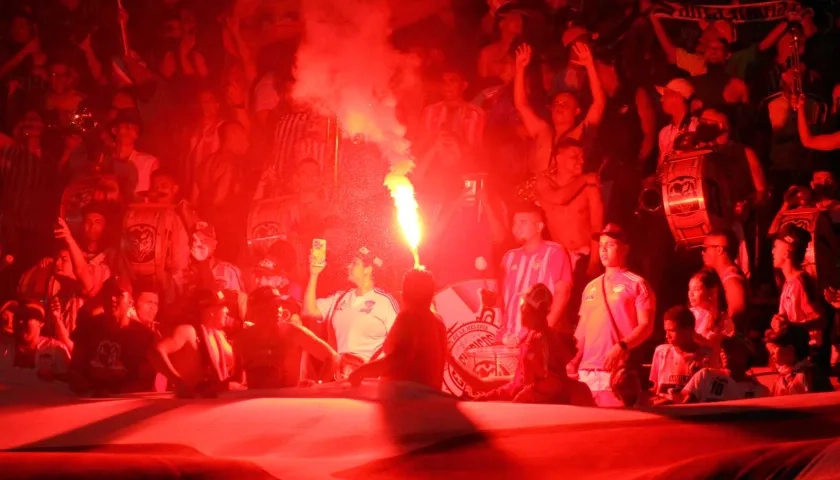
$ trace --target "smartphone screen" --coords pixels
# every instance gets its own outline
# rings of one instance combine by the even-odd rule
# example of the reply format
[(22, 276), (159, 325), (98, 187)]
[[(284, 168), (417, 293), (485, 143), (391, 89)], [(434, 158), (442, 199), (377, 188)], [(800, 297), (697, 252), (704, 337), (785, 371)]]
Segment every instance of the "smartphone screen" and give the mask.
[(326, 255), (326, 239), (313, 239), (311, 255), (312, 255), (312, 261), (314, 265), (325, 265)]

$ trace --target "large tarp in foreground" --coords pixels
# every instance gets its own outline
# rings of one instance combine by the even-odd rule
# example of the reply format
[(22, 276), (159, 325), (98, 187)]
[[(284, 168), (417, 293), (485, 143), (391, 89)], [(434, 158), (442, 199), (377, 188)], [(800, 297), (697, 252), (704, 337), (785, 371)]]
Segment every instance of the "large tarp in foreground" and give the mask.
[(840, 432), (840, 393), (812, 395), (638, 411), (551, 406), (458, 402), (439, 393), (407, 384), (367, 383), (358, 388), (342, 385), (274, 392), (234, 392), (213, 400), (180, 400), (161, 395), (137, 396), (114, 399), (82, 400), (72, 397), (57, 386), (22, 387), (16, 378), (0, 378), (0, 478), (238, 478), (318, 479), (331, 478), (610, 478), (840, 478), (840, 443), (833, 440)]

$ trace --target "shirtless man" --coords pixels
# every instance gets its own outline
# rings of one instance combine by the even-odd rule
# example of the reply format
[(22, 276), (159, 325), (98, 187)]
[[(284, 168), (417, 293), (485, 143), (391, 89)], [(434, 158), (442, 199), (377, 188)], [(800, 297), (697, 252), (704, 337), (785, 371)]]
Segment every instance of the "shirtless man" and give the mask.
[(233, 365), (233, 350), (222, 331), (227, 313), (224, 294), (203, 289), (196, 292), (193, 303), (199, 310), (197, 324), (180, 324), (169, 337), (164, 338), (151, 350), (149, 358), (153, 366), (170, 381), (177, 396), (188, 398), (196, 395), (211, 396), (228, 387), (230, 370)]
[(579, 263), (588, 256), (588, 263), (579, 265), (585, 265), (587, 277), (592, 279), (600, 273), (600, 262), (598, 256), (590, 253), (598, 251), (598, 241), (592, 239), (592, 235), (602, 230), (604, 218), (604, 208), (596, 175), (583, 175), (584, 155), (583, 148), (577, 140), (566, 138), (557, 142), (553, 162), (557, 167), (556, 173), (551, 177), (543, 177), (538, 180), (535, 187), (539, 203), (546, 214), (547, 226), (553, 240), (563, 246), (570, 252), (576, 272)]
[(553, 145), (559, 140), (567, 137), (582, 141), (585, 135), (600, 123), (606, 103), (606, 96), (602, 88), (591, 51), (585, 43), (577, 42), (572, 44), (575, 58), (574, 62), (586, 68), (593, 102), (582, 122), (577, 122), (581, 111), (578, 99), (572, 93), (562, 92), (555, 95), (550, 104), (551, 116), (551, 124), (538, 116), (531, 106), (527, 95), (526, 78), (526, 70), (531, 60), (532, 51), (530, 45), (522, 44), (516, 52), (514, 87), (514, 102), (517, 110), (528, 133), (536, 142), (535, 155), (531, 160), (529, 170), (532, 174), (539, 173), (549, 169)]
[(737, 238), (731, 231), (719, 230), (714, 230), (705, 237), (702, 255), (703, 262), (706, 267), (714, 270), (722, 281), (729, 317), (733, 323), (737, 332), (744, 332), (746, 325), (746, 315), (748, 306), (749, 290), (748, 282), (742, 271), (736, 266), (733, 259), (737, 256), (738, 243)]

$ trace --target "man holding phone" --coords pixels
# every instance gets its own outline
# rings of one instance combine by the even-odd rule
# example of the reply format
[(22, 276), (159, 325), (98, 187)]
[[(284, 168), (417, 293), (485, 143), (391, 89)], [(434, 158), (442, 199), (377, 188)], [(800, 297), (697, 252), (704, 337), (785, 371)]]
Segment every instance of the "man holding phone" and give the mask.
[(324, 253), (326, 246), (324, 240), (316, 239), (313, 243), (313, 250), (310, 259), (310, 277), (304, 293), (303, 315), (326, 324), (326, 333), (328, 342), (338, 353), (341, 357), (339, 368), (342, 377), (360, 365), (368, 362), (380, 351), (385, 340), (393, 325), (399, 309), (397, 301), (393, 297), (374, 285), (374, 270), (382, 267), (383, 261), (365, 247), (360, 247), (348, 265), (348, 279), (354, 287), (350, 289), (339, 291), (326, 298), (317, 299), (316, 294), (318, 279), (326, 266)]

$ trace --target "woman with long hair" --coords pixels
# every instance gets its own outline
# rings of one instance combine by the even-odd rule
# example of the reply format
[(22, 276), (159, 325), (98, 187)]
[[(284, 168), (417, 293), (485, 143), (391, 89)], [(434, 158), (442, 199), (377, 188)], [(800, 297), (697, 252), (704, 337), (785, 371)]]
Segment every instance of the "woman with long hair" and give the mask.
[(688, 291), (688, 298), (690, 310), (695, 315), (695, 322), (696, 339), (699, 344), (714, 348), (719, 347), (722, 337), (734, 335), (734, 326), (727, 314), (722, 295), (722, 285), (718, 276), (714, 271), (703, 269), (697, 273), (690, 279)]
[(450, 355), (449, 362), (467, 385), (472, 393), (467, 396), (475, 400), (490, 400), (511, 401), (519, 403), (542, 403), (565, 404), (584, 406), (595, 406), (591, 392), (585, 384), (569, 378), (566, 373), (566, 366), (577, 353), (576, 341), (571, 333), (561, 333), (553, 330), (549, 327), (547, 318), (550, 311), (553, 296), (548, 288), (543, 284), (536, 284), (525, 294), (521, 306), (523, 326), (530, 331), (520, 344), (520, 354), (514, 378), (501, 377), (481, 378), (466, 368), (456, 359)]

